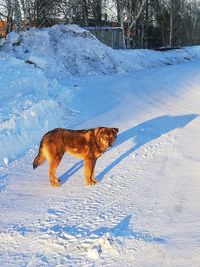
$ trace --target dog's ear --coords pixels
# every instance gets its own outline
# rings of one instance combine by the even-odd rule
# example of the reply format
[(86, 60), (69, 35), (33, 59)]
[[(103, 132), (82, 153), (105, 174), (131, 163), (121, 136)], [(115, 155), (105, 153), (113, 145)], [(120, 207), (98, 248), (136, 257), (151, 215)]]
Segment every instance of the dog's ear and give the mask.
[(119, 128), (112, 128), (113, 132), (117, 134), (119, 132)]

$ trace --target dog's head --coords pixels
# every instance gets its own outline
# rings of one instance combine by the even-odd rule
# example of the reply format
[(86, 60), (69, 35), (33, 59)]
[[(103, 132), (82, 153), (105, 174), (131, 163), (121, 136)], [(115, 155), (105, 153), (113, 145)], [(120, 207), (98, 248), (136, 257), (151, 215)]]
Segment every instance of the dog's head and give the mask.
[(115, 141), (117, 137), (117, 132), (118, 134), (119, 130), (118, 128), (111, 128), (103, 127), (99, 129), (99, 140), (102, 146), (105, 148), (111, 147)]

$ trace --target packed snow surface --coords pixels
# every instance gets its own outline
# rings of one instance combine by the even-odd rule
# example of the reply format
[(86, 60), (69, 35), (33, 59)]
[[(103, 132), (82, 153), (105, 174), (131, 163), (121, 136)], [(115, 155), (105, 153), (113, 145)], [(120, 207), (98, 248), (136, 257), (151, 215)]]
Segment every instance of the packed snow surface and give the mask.
[[(200, 130), (200, 46), (189, 47), (172, 51), (160, 52), (145, 50), (115, 51), (99, 42), (93, 35), (75, 25), (62, 25), (40, 30), (31, 28), (28, 32), (10, 33), (1, 46), (0, 55), (0, 202), (1, 209), (0, 228), (0, 266), (92, 266), (177, 267), (200, 266), (200, 210), (199, 206), (200, 184)], [(78, 129), (102, 126), (119, 127), (120, 131), (115, 146), (98, 159), (95, 172), (99, 183), (92, 187), (86, 187), (84, 179), (83, 162), (66, 154), (57, 171), (57, 175), (61, 180), (61, 188), (51, 188), (48, 178), (48, 162), (32, 171), (32, 162), (37, 153), (39, 141), (44, 133), (53, 128), (60, 127)]]

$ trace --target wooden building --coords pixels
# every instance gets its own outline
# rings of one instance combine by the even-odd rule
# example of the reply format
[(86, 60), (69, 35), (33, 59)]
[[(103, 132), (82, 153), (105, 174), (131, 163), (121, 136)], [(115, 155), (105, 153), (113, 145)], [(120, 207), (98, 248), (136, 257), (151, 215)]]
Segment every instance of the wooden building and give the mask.
[(85, 29), (89, 31), (93, 34), (103, 43), (114, 49), (124, 49), (126, 48), (125, 44), (124, 33), (123, 29), (120, 27), (82, 27)]

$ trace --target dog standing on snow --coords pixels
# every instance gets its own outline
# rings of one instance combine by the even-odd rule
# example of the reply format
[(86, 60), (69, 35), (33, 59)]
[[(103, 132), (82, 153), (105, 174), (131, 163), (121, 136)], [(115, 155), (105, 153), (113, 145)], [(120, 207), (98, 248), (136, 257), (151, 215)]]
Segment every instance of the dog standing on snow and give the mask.
[(33, 162), (33, 167), (34, 169), (44, 162), (46, 160), (48, 160), (50, 165), (49, 170), (49, 176), (51, 185), (55, 187), (59, 186), (59, 181), (55, 174), (58, 167), (65, 152), (69, 153), (79, 158), (84, 159), (84, 171), (86, 180), (86, 184), (90, 185), (94, 185), (96, 181), (94, 177), (94, 170), (97, 159), (115, 142), (119, 129), (117, 128), (98, 127), (93, 129), (83, 130), (73, 130), (58, 128), (48, 132), (42, 137), (38, 154)]

